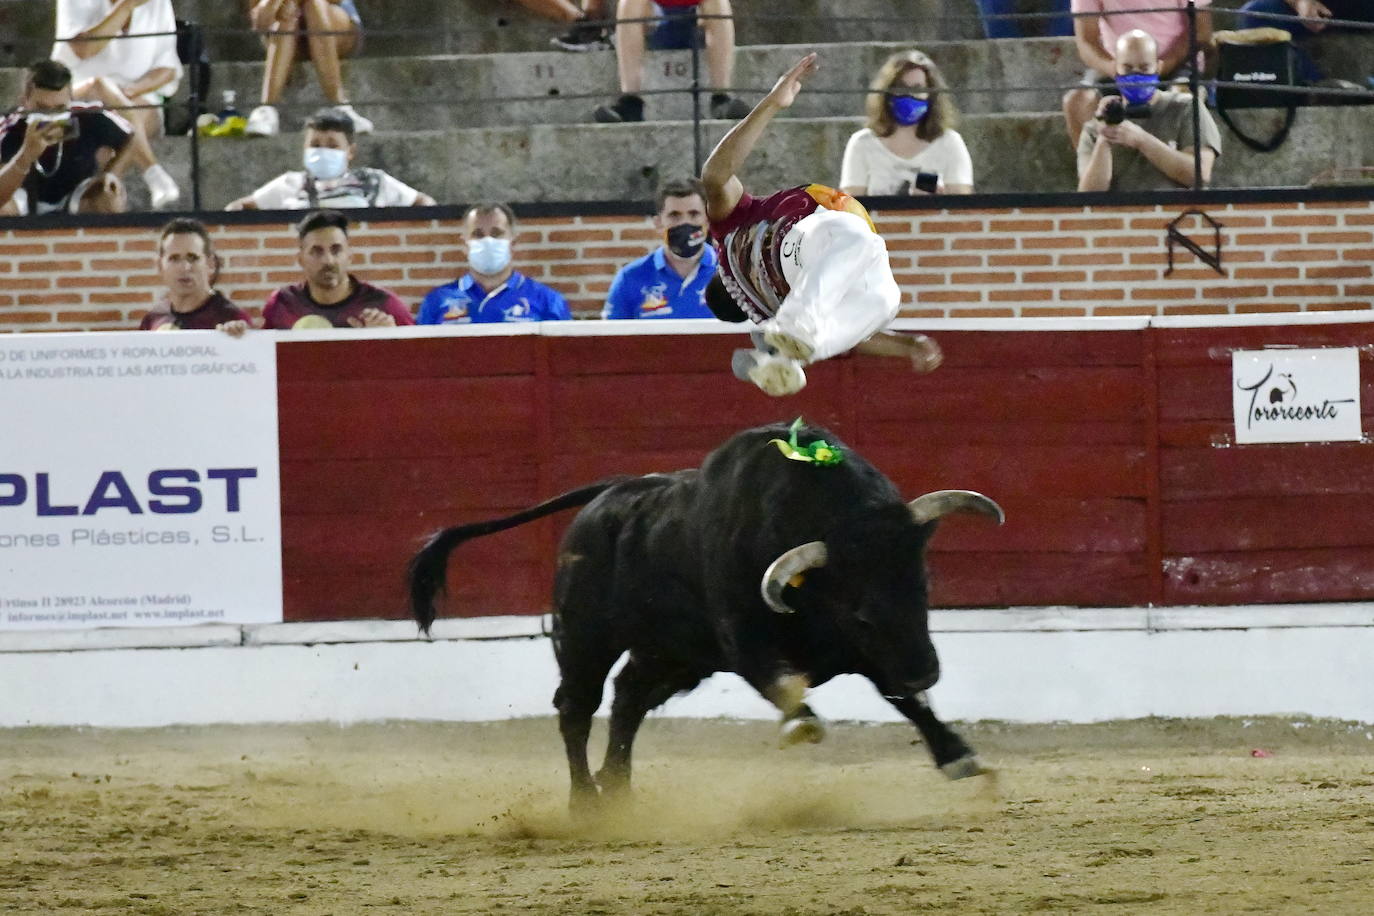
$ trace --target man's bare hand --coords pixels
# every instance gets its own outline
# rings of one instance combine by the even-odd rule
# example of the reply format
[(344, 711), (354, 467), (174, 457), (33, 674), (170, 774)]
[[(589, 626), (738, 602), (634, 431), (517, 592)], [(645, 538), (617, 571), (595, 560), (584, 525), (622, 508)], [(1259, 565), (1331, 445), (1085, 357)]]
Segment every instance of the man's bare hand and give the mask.
[(354, 328), (375, 327), (392, 327), (396, 326), (395, 318), (388, 313), (376, 308), (367, 308), (362, 311), (360, 318), (349, 318), (349, 325)]
[(59, 123), (50, 123), (39, 127), (33, 124), (28, 124), (21, 150), (21, 154), (31, 161), (35, 161), (51, 146), (61, 142), (65, 133), (65, 127)]
[(1139, 149), (1142, 144), (1149, 135), (1142, 127), (1132, 121), (1124, 121), (1118, 124), (1101, 126), (1098, 131), (1099, 135), (1113, 145)]
[[(1298, 0), (1293, 5), (1296, 14), (1307, 19), (1325, 19), (1334, 17), (1332, 11), (1318, 0)], [(1304, 25), (1313, 32), (1320, 32), (1328, 26), (1323, 22), (1305, 22)]]
[(241, 338), (249, 329), (249, 324), (243, 320), (233, 320), (216, 325), (216, 330), (224, 333), (233, 338)]
[(790, 107), (800, 90), (803, 80), (819, 68), (817, 53), (812, 52), (799, 60), (785, 73), (780, 78), (767, 96), (767, 100), (772, 101), (778, 108), (783, 109)]

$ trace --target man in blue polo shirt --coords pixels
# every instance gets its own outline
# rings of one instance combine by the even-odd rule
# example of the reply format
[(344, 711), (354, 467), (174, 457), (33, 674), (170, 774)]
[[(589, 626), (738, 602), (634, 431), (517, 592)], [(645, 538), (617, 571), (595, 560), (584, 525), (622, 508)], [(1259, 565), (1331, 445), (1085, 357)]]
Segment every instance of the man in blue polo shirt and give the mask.
[(512, 268), (512, 243), (515, 236), (516, 221), (512, 209), (502, 202), (471, 206), (463, 219), (463, 236), (467, 250), (469, 271), (457, 281), (434, 288), (422, 299), (417, 324), (433, 324), (520, 322), (571, 319), (568, 305), (560, 293), (523, 275)]
[(717, 256), (709, 238), (703, 185), (697, 178), (668, 182), (657, 192), (654, 225), (664, 233), (664, 244), (649, 254), (622, 267), (613, 281), (601, 316), (608, 319), (655, 318), (713, 318), (713, 314), (705, 303), (705, 288), (716, 272)]

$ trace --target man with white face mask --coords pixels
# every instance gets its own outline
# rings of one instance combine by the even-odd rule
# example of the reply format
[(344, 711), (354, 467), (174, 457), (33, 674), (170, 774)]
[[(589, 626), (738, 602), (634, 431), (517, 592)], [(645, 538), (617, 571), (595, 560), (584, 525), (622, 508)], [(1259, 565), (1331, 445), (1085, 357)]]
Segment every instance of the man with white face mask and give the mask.
[(463, 237), (467, 252), (469, 272), (459, 279), (431, 290), (421, 302), (417, 324), (443, 324), (521, 322), (571, 319), (570, 311), (562, 294), (512, 269), (512, 249), (516, 231), (516, 219), (510, 207), (503, 203), (486, 203), (468, 208), (463, 221)]
[(356, 151), (353, 120), (344, 112), (335, 108), (320, 109), (308, 122), (304, 135), (303, 170), (286, 172), (247, 196), (231, 202), (226, 210), (286, 210), (323, 208), (336, 209), (403, 206), (433, 206), (435, 200), (378, 169), (352, 166)]

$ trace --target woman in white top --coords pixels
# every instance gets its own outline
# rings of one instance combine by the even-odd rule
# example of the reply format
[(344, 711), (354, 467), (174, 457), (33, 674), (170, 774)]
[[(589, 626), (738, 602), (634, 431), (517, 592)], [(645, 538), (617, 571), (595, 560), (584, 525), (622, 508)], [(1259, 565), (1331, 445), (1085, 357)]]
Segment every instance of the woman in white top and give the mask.
[[(972, 160), (961, 136), (953, 128), (958, 112), (938, 68), (926, 54), (914, 50), (896, 53), (886, 61), (871, 84), (866, 105), (868, 125), (850, 136), (844, 152), (840, 184), (842, 190), (852, 195), (883, 195), (941, 193), (970, 194), (973, 190)], [(918, 187), (918, 175), (938, 175), (933, 191)], [(919, 183), (929, 188), (929, 178), (922, 178)]]

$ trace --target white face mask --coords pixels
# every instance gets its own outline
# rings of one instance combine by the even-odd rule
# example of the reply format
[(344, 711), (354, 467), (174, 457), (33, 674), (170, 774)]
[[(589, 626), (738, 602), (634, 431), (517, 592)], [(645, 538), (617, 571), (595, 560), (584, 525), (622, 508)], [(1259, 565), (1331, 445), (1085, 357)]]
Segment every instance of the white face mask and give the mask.
[(306, 171), (317, 180), (325, 180), (338, 178), (345, 174), (348, 164), (347, 151), (330, 148), (308, 147), (304, 153), (304, 166)]
[(467, 244), (469, 266), (473, 272), (487, 275), (498, 274), (509, 265), (511, 258), (511, 242), (508, 238), (484, 237), (469, 240)]

